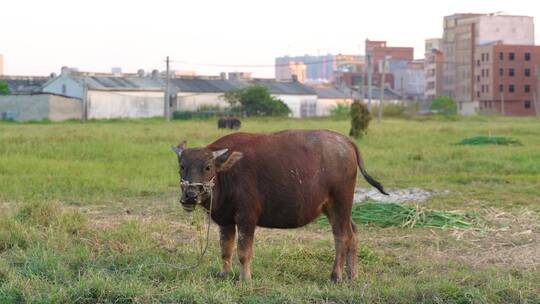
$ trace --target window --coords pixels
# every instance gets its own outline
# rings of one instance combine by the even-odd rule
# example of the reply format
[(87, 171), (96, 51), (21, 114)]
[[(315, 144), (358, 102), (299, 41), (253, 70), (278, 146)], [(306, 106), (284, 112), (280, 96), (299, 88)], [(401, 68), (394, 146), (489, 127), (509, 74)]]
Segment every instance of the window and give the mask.
[(515, 76), (515, 70), (512, 68), (510, 68), (509, 71), (509, 76), (513, 76), (511, 77)]
[(486, 53), (486, 61), (489, 61), (489, 53)]
[(484, 93), (485, 91), (485, 86), (483, 85), (481, 85), (481, 92)]
[(527, 52), (524, 54), (524, 57), (525, 61), (530, 61), (531, 59), (531, 54)]
[(514, 92), (515, 90), (515, 86), (512, 84), (510, 84), (509, 87), (509, 92)]
[(526, 84), (525, 86), (524, 84), (524, 92), (528, 93), (529, 91), (530, 93), (530, 85)]
[(531, 73), (531, 70), (528, 68), (527, 67), (524, 71), (524, 74), (526, 77), (530, 77)]
[(477, 78), (477, 82), (480, 82), (480, 76), (478, 74)]
[(316, 101), (312, 100), (302, 100), (300, 104), (300, 113), (301, 117), (311, 117), (316, 116)]
[(481, 76), (484, 77), (485, 75), (485, 71), (483, 68), (481, 71)]
[(489, 93), (489, 85), (486, 85), (486, 93)]
[(480, 60), (477, 60), (477, 66), (480, 66)]
[(499, 70), (499, 76), (504, 76), (504, 70), (505, 69), (501, 68)]
[(509, 60), (512, 61), (515, 59), (515, 53), (511, 52), (509, 54)]
[(504, 92), (504, 85), (500, 84), (499, 87), (499, 92)]
[(483, 52), (481, 55), (481, 60), (482, 62), (485, 61), (485, 55)]
[(531, 102), (529, 100), (525, 100), (527, 101), (524, 101), (524, 108), (526, 109), (530, 109), (531, 107)]
[(504, 53), (503, 52), (499, 52), (499, 60), (504, 60)]
[(489, 69), (486, 69), (486, 73), (485, 71), (486, 74), (486, 77), (489, 77)]
[(66, 84), (62, 84), (62, 94), (64, 94), (65, 95), (67, 91), (67, 89)]
[(477, 94), (476, 94), (479, 99), (480, 96), (480, 91), (477, 91)]

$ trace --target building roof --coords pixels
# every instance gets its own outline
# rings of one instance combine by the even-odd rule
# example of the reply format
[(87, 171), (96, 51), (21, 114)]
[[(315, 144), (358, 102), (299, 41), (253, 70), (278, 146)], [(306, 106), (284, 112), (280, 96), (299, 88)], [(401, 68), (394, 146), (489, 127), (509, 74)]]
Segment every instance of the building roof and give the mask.
[(312, 89), (314, 89), (316, 93), (318, 98), (323, 99), (346, 99), (351, 98), (351, 94), (350, 89), (348, 93), (345, 90), (347, 89), (342, 89), (334, 87), (315, 87)]
[(146, 77), (128, 76), (94, 76), (90, 75), (86, 76), (78, 76), (72, 75), (73, 78), (80, 83), (84, 80), (88, 86), (89, 89), (104, 90), (162, 90), (162, 86), (161, 82), (151, 78)]
[(243, 88), (249, 86), (243, 81), (220, 79), (189, 78), (174, 78), (170, 80), (172, 85), (177, 87), (181, 91), (187, 92), (208, 93), (223, 93)]
[[(394, 100), (401, 99), (401, 95), (392, 89), (385, 87), (384, 92), (384, 100)], [(380, 89), (376, 87), (372, 87), (372, 98), (375, 99), (380, 99)], [(367, 85), (364, 90), (364, 98), (368, 98), (368, 90)]]
[(11, 94), (16, 94), (29, 93), (40, 92), (43, 86), (51, 77), (35, 76), (0, 76), (0, 81), (4, 81), (8, 85)]
[(223, 93), (256, 85), (267, 87), (271, 94), (290, 95), (315, 95), (316, 93), (313, 89), (299, 82), (290, 82), (278, 81), (271, 79), (230, 80), (226, 79), (209, 79), (197, 77), (193, 78), (174, 78), (170, 80), (172, 85), (176, 87), (181, 92), (210, 93)]
[(260, 85), (268, 88), (271, 94), (296, 95), (316, 95), (315, 90), (301, 83), (296, 81), (292, 81), (288, 82), (265, 79), (256, 79), (248, 81), (250, 85)]

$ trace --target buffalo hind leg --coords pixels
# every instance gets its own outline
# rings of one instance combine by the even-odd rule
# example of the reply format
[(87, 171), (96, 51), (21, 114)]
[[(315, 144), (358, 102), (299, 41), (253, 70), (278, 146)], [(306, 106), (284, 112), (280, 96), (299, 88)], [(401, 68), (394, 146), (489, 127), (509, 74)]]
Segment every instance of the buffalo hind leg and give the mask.
[(251, 261), (253, 254), (253, 243), (254, 237), (255, 225), (245, 226), (243, 225), (238, 227), (238, 248), (237, 248), (239, 260), (241, 265), (240, 276), (240, 281), (251, 281)]
[(332, 282), (340, 282), (342, 279), (342, 274), (344, 266), (346, 256), (348, 249), (349, 237), (347, 233), (347, 227), (348, 225), (350, 230), (350, 225), (345, 224), (347, 220), (342, 219), (342, 217), (334, 208), (334, 206), (329, 206), (326, 211), (326, 214), (331, 224), (334, 238), (335, 246), (335, 257), (331, 277)]
[(355, 179), (351, 179), (351, 186), (345, 185), (338, 188), (333, 194), (331, 199), (326, 206), (325, 211), (331, 224), (334, 237), (336, 254), (331, 279), (334, 283), (342, 280), (342, 274), (345, 262), (347, 260), (347, 272), (350, 279), (356, 277), (357, 269), (357, 248), (356, 227), (352, 222), (351, 217), (355, 183)]
[(232, 256), (234, 244), (236, 229), (235, 224), (230, 226), (219, 226), (220, 232), (220, 242), (222, 261), (223, 262), (222, 269), (218, 276), (222, 278), (226, 277), (231, 271), (232, 267)]
[(352, 234), (349, 243), (349, 245), (347, 253), (347, 270), (348, 278), (351, 279), (355, 279), (357, 276), (357, 260), (358, 248), (357, 229), (356, 225), (351, 220), (351, 226)]

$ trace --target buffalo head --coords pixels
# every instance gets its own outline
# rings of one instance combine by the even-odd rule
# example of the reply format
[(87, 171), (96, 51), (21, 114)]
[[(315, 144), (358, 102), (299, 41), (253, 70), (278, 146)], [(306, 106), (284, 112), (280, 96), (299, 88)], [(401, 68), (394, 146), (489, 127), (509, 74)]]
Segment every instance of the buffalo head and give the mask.
[(197, 204), (202, 204), (204, 201), (209, 199), (212, 189), (212, 183), (217, 182), (216, 175), (231, 168), (238, 161), (244, 156), (241, 152), (232, 152), (227, 149), (222, 149), (214, 151), (207, 148), (187, 148), (187, 143), (184, 141), (176, 146), (170, 147), (177, 155), (179, 163), (179, 169), (181, 193), (180, 202), (185, 210), (190, 212), (194, 210)]

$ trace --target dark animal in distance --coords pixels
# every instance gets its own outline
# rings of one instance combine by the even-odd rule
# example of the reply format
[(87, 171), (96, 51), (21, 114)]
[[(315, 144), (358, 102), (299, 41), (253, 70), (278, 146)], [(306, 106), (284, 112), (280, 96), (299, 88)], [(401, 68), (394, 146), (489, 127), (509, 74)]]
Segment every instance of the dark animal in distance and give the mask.
[(341, 134), (325, 130), (288, 130), (270, 134), (234, 133), (223, 137), (203, 148), (187, 148), (185, 142), (172, 147), (178, 157), (180, 170), (182, 194), (180, 201), (185, 210), (192, 211), (198, 204), (208, 210), (210, 206), (210, 198), (213, 197), (211, 219), (219, 225), (223, 267), (220, 276), (224, 278), (232, 269), (232, 252), (236, 233), (238, 233), (238, 254), (241, 265), (240, 279), (247, 280), (251, 278), (250, 264), (255, 230), (257, 226), (272, 228), (297, 228), (312, 222), (322, 213), (327, 216), (332, 227), (336, 251), (331, 278), (334, 282), (342, 280), (342, 272), (346, 260), (348, 277), (354, 279), (357, 275), (357, 246), (356, 227), (351, 218), (352, 207), (358, 167), (366, 181), (386, 195), (382, 185), (369, 175), (364, 166), (359, 150), (353, 142)]
[(241, 122), (238, 118), (230, 117), (228, 118), (220, 118), (218, 121), (217, 126), (218, 124), (218, 129), (226, 128), (230, 129), (234, 129), (236, 130), (240, 128), (241, 126)]

